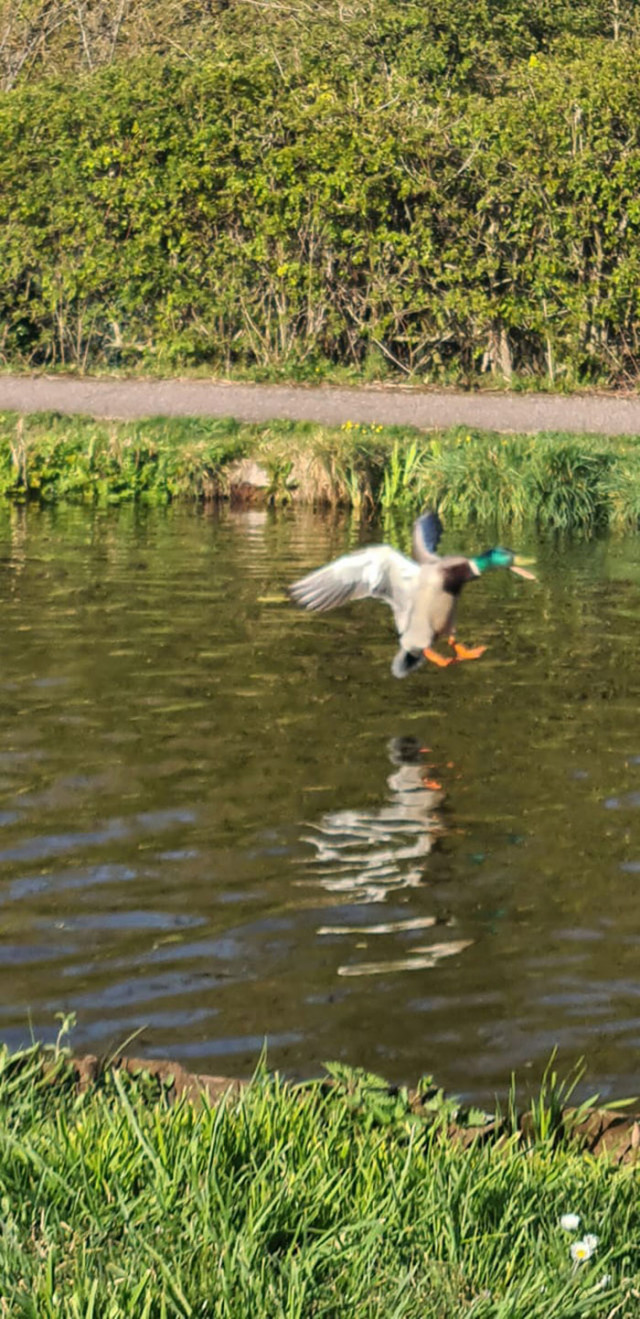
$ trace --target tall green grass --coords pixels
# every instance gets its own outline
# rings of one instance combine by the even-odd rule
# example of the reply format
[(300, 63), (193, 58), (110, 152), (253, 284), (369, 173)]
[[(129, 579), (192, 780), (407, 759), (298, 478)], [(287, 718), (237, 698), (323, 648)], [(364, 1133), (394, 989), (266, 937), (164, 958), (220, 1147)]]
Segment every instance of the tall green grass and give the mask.
[[(421, 467), (414, 477), (413, 488), (418, 503), (432, 503), (460, 519), (516, 524), (533, 519), (541, 526), (563, 530), (578, 529), (587, 530), (606, 525), (637, 526), (639, 502), (629, 498), (635, 484), (640, 492), (640, 443), (564, 435), (508, 436), (456, 432), (435, 441), (423, 451)], [(624, 460), (625, 469), (634, 475), (619, 485), (616, 472)]]
[(349, 423), (338, 429), (303, 423), (274, 422), (266, 425), (243, 425), (231, 419), (153, 419), (135, 422), (103, 422), (45, 414), (23, 417), (0, 413), (0, 497), (21, 502), (69, 500), (100, 504), (133, 501), (165, 503), (180, 498), (198, 500), (228, 497), (237, 460), (250, 455), (263, 467), (264, 487), (259, 496), (276, 505), (296, 502), (353, 508), (358, 514), (410, 515), (427, 506), (437, 506), (449, 520), (488, 522), (511, 526), (534, 521), (542, 528), (588, 532), (605, 526), (635, 531), (640, 525), (640, 438), (606, 438), (560, 434), (506, 435), (461, 429), (429, 433)]
[[(242, 1095), (214, 1106), (169, 1101), (161, 1083), (108, 1070), (91, 1090), (78, 1094), (64, 1053), (43, 1076), (40, 1054), (33, 1050), (20, 1055), (0, 1054), (0, 1313), (27, 1319), (115, 1319), (119, 1316), (214, 1316), (226, 1319), (312, 1319), (316, 1316), (365, 1319), (599, 1319), (638, 1315), (640, 1204), (636, 1172), (542, 1137), (528, 1143), (517, 1137), (465, 1149), (448, 1139), (443, 1123), (421, 1121), (401, 1103), (390, 1117), (355, 1102), (348, 1087), (316, 1084), (296, 1088), (262, 1073)], [(590, 1261), (576, 1268), (559, 1218), (569, 1211), (581, 1214), (581, 1230), (599, 1237)]]

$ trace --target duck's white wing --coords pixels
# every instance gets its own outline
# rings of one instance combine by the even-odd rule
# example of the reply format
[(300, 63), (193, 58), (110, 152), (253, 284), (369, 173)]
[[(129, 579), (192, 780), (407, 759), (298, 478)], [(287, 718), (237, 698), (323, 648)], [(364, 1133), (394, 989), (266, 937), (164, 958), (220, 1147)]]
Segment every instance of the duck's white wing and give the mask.
[(348, 554), (309, 574), (292, 585), (288, 590), (295, 603), (309, 610), (322, 611), (331, 609), (349, 601), (370, 597), (384, 601), (393, 609), (397, 628), (400, 635), (405, 630), (413, 599), (413, 592), (421, 569), (417, 564), (390, 546), (380, 544)]

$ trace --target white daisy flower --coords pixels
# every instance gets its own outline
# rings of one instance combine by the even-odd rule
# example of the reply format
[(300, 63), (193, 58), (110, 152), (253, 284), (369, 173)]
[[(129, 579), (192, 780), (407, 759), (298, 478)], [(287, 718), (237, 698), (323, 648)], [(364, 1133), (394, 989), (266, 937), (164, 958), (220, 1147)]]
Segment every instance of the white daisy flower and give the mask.
[(570, 1251), (571, 1258), (574, 1264), (579, 1265), (584, 1263), (590, 1259), (594, 1252), (595, 1247), (586, 1238), (571, 1244)]
[(560, 1227), (567, 1232), (577, 1231), (579, 1228), (581, 1219), (579, 1214), (572, 1213), (564, 1213), (560, 1219)]
[(593, 1234), (585, 1234), (583, 1239), (584, 1243), (589, 1249), (592, 1254), (596, 1250), (599, 1240), (598, 1236)]

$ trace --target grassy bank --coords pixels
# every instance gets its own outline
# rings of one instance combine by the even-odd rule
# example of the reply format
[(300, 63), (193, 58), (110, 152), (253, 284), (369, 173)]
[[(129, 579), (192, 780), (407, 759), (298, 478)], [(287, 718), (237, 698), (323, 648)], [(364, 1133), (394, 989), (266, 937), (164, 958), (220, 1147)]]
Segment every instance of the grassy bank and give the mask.
[(352, 508), (357, 514), (411, 514), (428, 505), (437, 505), (450, 520), (493, 522), (507, 527), (534, 520), (542, 528), (591, 530), (604, 527), (634, 530), (640, 525), (640, 439), (537, 435), (501, 435), (464, 429), (427, 433), (347, 423), (337, 430), (304, 423), (240, 424), (232, 420), (161, 419), (133, 422), (103, 422), (45, 414), (22, 417), (0, 413), (0, 496), (16, 502), (65, 500), (102, 504), (131, 501), (166, 503), (176, 499), (207, 500), (242, 495), (247, 472), (237, 464), (243, 459), (254, 459), (261, 470), (263, 484), (252, 496), (277, 506), (298, 502), (319, 506)]
[[(597, 1319), (638, 1315), (640, 1216), (636, 1170), (586, 1156), (549, 1121), (553, 1107), (549, 1091), (538, 1099), (536, 1130), (528, 1139), (515, 1132), (498, 1142), (471, 1141), (467, 1148), (446, 1134), (447, 1108), (439, 1101), (419, 1114), (411, 1112), (404, 1092), (387, 1101), (366, 1102), (370, 1087), (287, 1086), (265, 1075), (221, 1104), (169, 1102), (167, 1088), (153, 1079), (109, 1070), (81, 1094), (65, 1054), (50, 1058), (46, 1075), (37, 1050), (18, 1055), (0, 1054), (0, 1193), (1, 1197), (0, 1280), (2, 1314), (41, 1319), (168, 1315), (306, 1319), (320, 1315), (364, 1319), (481, 1319)], [(589, 1259), (577, 1264), (570, 1249), (587, 1236), (595, 1238)], [(580, 1214), (580, 1230), (561, 1227), (563, 1214)]]

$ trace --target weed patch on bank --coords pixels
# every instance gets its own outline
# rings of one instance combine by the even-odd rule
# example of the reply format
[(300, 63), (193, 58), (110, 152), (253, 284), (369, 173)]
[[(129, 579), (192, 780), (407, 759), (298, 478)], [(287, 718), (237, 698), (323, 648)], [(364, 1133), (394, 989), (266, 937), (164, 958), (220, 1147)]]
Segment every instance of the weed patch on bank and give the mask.
[(409, 516), (428, 506), (438, 507), (447, 519), (512, 526), (529, 522), (548, 529), (590, 531), (603, 528), (634, 530), (640, 525), (640, 439), (561, 434), (514, 435), (456, 428), (443, 432), (424, 432), (347, 422), (338, 429), (307, 423), (275, 422), (259, 425), (240, 424), (233, 419), (151, 419), (133, 422), (98, 421), (55, 414), (0, 414), (0, 497), (16, 502), (62, 500), (105, 505), (134, 501), (164, 504), (176, 499), (199, 501), (244, 497), (280, 507), (298, 503), (321, 507), (352, 509), (356, 515)]

